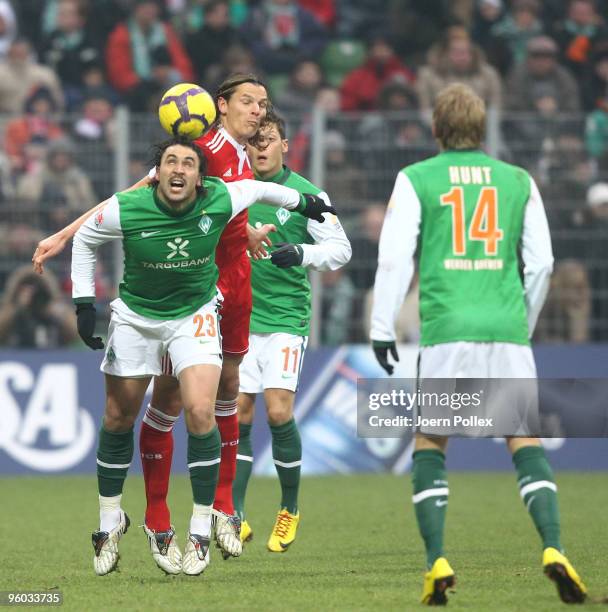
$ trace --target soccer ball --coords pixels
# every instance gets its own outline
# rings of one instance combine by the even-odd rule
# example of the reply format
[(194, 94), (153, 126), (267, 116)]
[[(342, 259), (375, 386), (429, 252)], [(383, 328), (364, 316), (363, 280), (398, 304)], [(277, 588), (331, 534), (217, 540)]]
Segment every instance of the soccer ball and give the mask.
[(193, 140), (199, 137), (208, 129), (215, 119), (216, 115), (215, 103), (209, 93), (198, 85), (187, 83), (182, 83), (174, 86), (164, 93), (159, 108), (159, 119), (162, 126), (168, 133), (174, 136), (184, 136)]

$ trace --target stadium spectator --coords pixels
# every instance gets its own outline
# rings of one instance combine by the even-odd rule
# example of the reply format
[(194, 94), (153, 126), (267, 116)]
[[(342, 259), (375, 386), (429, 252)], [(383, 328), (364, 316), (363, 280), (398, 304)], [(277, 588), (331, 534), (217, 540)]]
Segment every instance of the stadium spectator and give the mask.
[(5, 59), (9, 49), (17, 34), (17, 22), (15, 14), (11, 4), (8, 0), (0, 0), (0, 59)]
[(8, 122), (5, 131), (4, 147), (9, 159), (12, 174), (16, 176), (24, 172), (32, 172), (44, 156), (45, 148), (50, 141), (60, 138), (63, 134), (63, 130), (54, 119), (54, 114), (57, 110), (56, 103), (50, 91), (45, 86), (34, 90), (25, 101), (23, 115)]
[(358, 39), (364, 39), (372, 31), (385, 30), (388, 26), (387, 4), (386, 0), (358, 0), (356, 3), (351, 0), (336, 0), (337, 21), (336, 22), (336, 33), (339, 38)]
[[(494, 40), (505, 45), (509, 51), (513, 64), (517, 65), (526, 59), (529, 39), (544, 34), (544, 26), (539, 16), (541, 6), (538, 0), (513, 0), (510, 10), (502, 19), (491, 28), (491, 35)], [(487, 42), (491, 45), (493, 40)]]
[(341, 86), (341, 106), (343, 111), (365, 111), (377, 109), (378, 95), (382, 87), (390, 81), (399, 76), (408, 83), (414, 82), (414, 75), (397, 56), (391, 43), (386, 35), (382, 33), (378, 33), (371, 36), (368, 41), (368, 51), (367, 58), (364, 64), (347, 74)]
[(558, 93), (558, 106), (557, 110), (567, 112), (578, 112), (580, 108), (580, 93), (576, 82), (567, 70), (559, 64), (557, 55), (558, 49), (554, 40), (546, 36), (539, 36), (530, 40), (528, 44), (528, 56), (525, 63), (515, 67), (508, 77), (507, 84), (506, 109), (513, 111), (533, 111), (537, 109), (534, 101), (535, 91), (533, 85), (545, 85), (549, 86)]
[(606, 305), (605, 291), (608, 286), (608, 265), (606, 259), (606, 245), (608, 241), (608, 182), (599, 182), (592, 185), (587, 192), (587, 205), (585, 211), (582, 236), (584, 245), (584, 261), (589, 262), (589, 273), (591, 285), (592, 305), (592, 337), (594, 341), (605, 342), (608, 338), (608, 309)]
[(57, 109), (63, 109), (63, 95), (59, 79), (53, 70), (34, 61), (30, 43), (22, 38), (18, 38), (11, 45), (5, 60), (0, 63), (0, 113), (18, 113), (22, 111), (26, 99), (35, 88), (45, 87), (50, 94)]
[(219, 66), (228, 48), (240, 42), (240, 33), (230, 22), (229, 4), (227, 0), (212, 0), (204, 6), (204, 24), (198, 29), (188, 34), (186, 38), (186, 48), (193, 63), (195, 72), (199, 83), (207, 84), (207, 74), (211, 66)]
[[(345, 269), (352, 284), (356, 288), (356, 293), (353, 303), (352, 317), (358, 321), (362, 321), (365, 305), (365, 298), (367, 291), (373, 287), (376, 274), (376, 267), (378, 260), (378, 247), (386, 206), (377, 202), (372, 202), (365, 207), (359, 215), (357, 226), (349, 231), (353, 253), (350, 263)], [(351, 341), (360, 342), (364, 341), (363, 334), (363, 325), (356, 330), (356, 337), (351, 337)]]
[(489, 63), (495, 67), (503, 78), (510, 69), (512, 62), (512, 58), (511, 53), (504, 40), (493, 35), (493, 27), (500, 22), (505, 15), (505, 3), (501, 0), (480, 0), (475, 6), (471, 31), (472, 40), (483, 50)]
[(324, 185), (326, 193), (331, 193), (332, 201), (340, 211), (344, 219), (360, 208), (363, 204), (367, 189), (367, 185), (364, 174), (359, 167), (354, 166), (348, 159), (347, 142), (345, 136), (339, 131), (334, 129), (325, 131), (324, 140), (326, 171)]
[[(182, 6), (177, 6), (177, 11), (172, 18), (172, 22), (175, 26), (178, 32), (185, 36), (198, 31), (206, 24), (206, 11), (208, 6), (212, 3), (208, 0), (179, 0), (173, 4), (179, 5), (181, 2)], [(249, 12), (249, 3), (245, 0), (227, 0), (229, 11), (229, 20), (231, 25), (238, 29), (246, 19)], [(183, 4), (188, 4), (184, 8)]]
[(545, 150), (539, 161), (537, 177), (547, 199), (547, 215), (553, 235), (553, 248), (556, 259), (584, 258), (587, 246), (585, 239), (581, 234), (585, 224), (587, 215), (585, 208), (586, 194), (593, 177), (593, 166), (585, 154), (583, 141), (577, 130), (563, 129), (557, 122), (549, 146), (545, 146)]
[(0, 345), (5, 347), (46, 349), (66, 346), (77, 338), (75, 321), (71, 308), (63, 301), (57, 282), (53, 274), (48, 269), (43, 277), (32, 271), (30, 266), (26, 265), (15, 270), (8, 279), (0, 311)]
[[(424, 63), (427, 50), (440, 39), (444, 30), (454, 23), (467, 24), (465, 27), (469, 28), (467, 21), (467, 15), (472, 4), (471, 0), (409, 0), (405, 2), (394, 0), (388, 3), (388, 7), (382, 11), (386, 16), (386, 23), (384, 28), (391, 38), (395, 52), (401, 58), (410, 66), (418, 66)], [(373, 26), (368, 26), (366, 32), (373, 31)]]
[(502, 86), (499, 74), (484, 58), (483, 52), (472, 42), (468, 33), (462, 27), (453, 27), (448, 30), (443, 41), (433, 46), (429, 51), (426, 65), (420, 68), (416, 85), (421, 110), (426, 118), (430, 119), (430, 114), (437, 94), (448, 85), (455, 82), (463, 83), (471, 87), (485, 102), (490, 109), (500, 109), (502, 105)]
[(368, 183), (367, 195), (373, 199), (383, 200), (388, 199), (391, 186), (390, 179), (404, 165), (418, 161), (424, 154), (424, 148), (433, 147), (434, 143), (428, 128), (420, 118), (418, 110), (419, 106), (417, 94), (412, 86), (399, 78), (386, 84), (380, 92), (378, 100), (379, 112), (367, 113), (361, 120), (356, 131), (357, 137), (355, 142), (364, 143), (364, 146), (356, 146), (357, 164), (366, 172)]
[(591, 290), (587, 269), (582, 262), (571, 259), (567, 259), (557, 262), (552, 277), (549, 291), (545, 305), (540, 315), (534, 337), (537, 342), (562, 342), (577, 343), (588, 342), (590, 338)]
[(60, 79), (64, 90), (68, 110), (74, 110), (81, 98), (84, 85), (83, 74), (91, 63), (101, 59), (101, 53), (98, 44), (86, 30), (84, 9), (79, 0), (61, 0), (57, 6), (56, 28), (43, 40), (40, 56), (43, 62), (54, 70)]
[(89, 179), (82, 169), (78, 167), (74, 159), (75, 151), (73, 145), (65, 139), (60, 139), (49, 144), (45, 162), (37, 170), (20, 178), (17, 187), (17, 196), (27, 202), (37, 203), (39, 209), (43, 214), (45, 231), (55, 231), (68, 223), (70, 219), (93, 206), (97, 201)]
[[(85, 100), (77, 118), (72, 125), (72, 133), (76, 142), (78, 158), (83, 169), (92, 182), (94, 192), (102, 197), (112, 192), (114, 187), (113, 159), (115, 130), (114, 111), (111, 101), (103, 89), (97, 91), (91, 90)], [(145, 170), (141, 175), (145, 174)]]
[(255, 60), (264, 72), (273, 75), (279, 74), (288, 75), (299, 61), (305, 58), (318, 59), (328, 40), (326, 28), (308, 11), (300, 6), (293, 0), (262, 0), (259, 5), (253, 7), (241, 30), (245, 41), (254, 54)]
[(175, 72), (177, 80), (192, 81), (195, 75), (189, 58), (172, 26), (160, 20), (157, 0), (136, 0), (131, 17), (126, 21), (117, 25), (110, 35), (106, 48), (106, 63), (110, 84), (127, 97), (133, 110), (145, 110), (148, 96), (158, 88), (158, 82), (154, 73), (154, 52), (163, 49), (168, 53), (171, 65)]
[(322, 289), (321, 296), (321, 319), (322, 323), (321, 334), (321, 343), (326, 346), (337, 346), (354, 340), (356, 330), (351, 330), (351, 325), (357, 321), (354, 315), (354, 310), (356, 294), (356, 290), (351, 280), (343, 267), (333, 271), (326, 271), (321, 274)]
[(592, 111), (597, 108), (602, 109), (608, 109), (608, 39), (599, 41), (592, 50), (587, 71), (582, 82), (582, 91), (583, 105), (586, 111)]
[(334, 0), (299, 0), (299, 5), (313, 14), (318, 21), (331, 31), (334, 26), (336, 18), (336, 9)]
[[(351, 232), (352, 237), (351, 242), (353, 254), (350, 265), (346, 269), (354, 286), (361, 294), (373, 287), (377, 262), (378, 248), (386, 206), (379, 203), (370, 203), (362, 210), (359, 216), (358, 228)], [(362, 304), (358, 302), (355, 316), (361, 317), (362, 309)]]
[(551, 35), (558, 44), (561, 63), (566, 66), (580, 83), (585, 74), (594, 44), (598, 41), (608, 37), (608, 31), (604, 20), (597, 11), (595, 5), (595, 0), (569, 0), (566, 17), (563, 21), (559, 21)]
[(236, 44), (226, 49), (221, 65), (211, 65), (208, 70), (205, 82), (206, 89), (211, 92), (216, 90), (231, 74), (250, 74), (252, 73), (261, 74), (261, 71), (256, 67), (254, 56), (250, 49), (240, 44)]
[(587, 117), (585, 127), (585, 146), (587, 152), (595, 162), (598, 176), (603, 179), (608, 179), (608, 103), (605, 108), (599, 108), (590, 113)]
[[(294, 134), (290, 141), (290, 147), (287, 156), (289, 166), (296, 172), (307, 174), (310, 154), (310, 142), (312, 127), (312, 116), (308, 113), (299, 124), (296, 117), (295, 125), (289, 125), (290, 129)], [(318, 91), (313, 106), (323, 110), (327, 119), (326, 127), (329, 129), (336, 128), (336, 119), (340, 110), (340, 95), (338, 89), (324, 84)]]
[(305, 114), (309, 112), (323, 83), (323, 73), (318, 63), (310, 60), (301, 60), (294, 68), (290, 76), (290, 80), (285, 90), (274, 99), (274, 103), (281, 112), (289, 117), (290, 114)]

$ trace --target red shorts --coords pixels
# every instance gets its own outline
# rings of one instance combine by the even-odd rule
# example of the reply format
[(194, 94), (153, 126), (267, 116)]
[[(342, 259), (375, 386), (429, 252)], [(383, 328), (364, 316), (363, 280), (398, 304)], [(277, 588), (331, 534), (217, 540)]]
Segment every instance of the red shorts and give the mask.
[(219, 271), (218, 287), (222, 294), (224, 299), (220, 314), (220, 328), (222, 336), (222, 347), (223, 353), (238, 355), (244, 355), (249, 349), (249, 327), (252, 308), (251, 275), (251, 263), (245, 251), (241, 256), (228, 262), (218, 265)]

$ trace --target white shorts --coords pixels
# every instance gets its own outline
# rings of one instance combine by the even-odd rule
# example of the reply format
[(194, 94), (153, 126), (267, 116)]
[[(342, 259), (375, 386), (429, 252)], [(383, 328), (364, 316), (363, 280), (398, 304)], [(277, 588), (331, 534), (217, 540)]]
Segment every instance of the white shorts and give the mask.
[(110, 322), (105, 356), (100, 368), (102, 372), (119, 377), (142, 377), (158, 375), (162, 373), (161, 361), (166, 352), (170, 355), (177, 377), (183, 369), (191, 366), (207, 364), (222, 368), (221, 337), (219, 333), (217, 309), (217, 298), (214, 297), (211, 301), (201, 307), (194, 313), (183, 318), (172, 320), (161, 320), (144, 317), (134, 312), (119, 298), (111, 303), (112, 314)]
[[(464, 396), (463, 391), (470, 395), (478, 393), (479, 403), (477, 407), (458, 407), (418, 406), (419, 416), (431, 418), (417, 430), (426, 435), (450, 436), (457, 435), (476, 437), (537, 436), (540, 430), (539, 423), (536, 368), (532, 351), (529, 346), (507, 343), (454, 342), (420, 348), (418, 371), (419, 388), (424, 392), (447, 393), (453, 398)], [(472, 379), (458, 384), (454, 379)], [(477, 379), (489, 379), (486, 385)], [(433, 418), (444, 419), (436, 421), (431, 424)], [(456, 415), (461, 417), (457, 426)], [(444, 379), (434, 383), (431, 379)]]
[(429, 346), (421, 347), (419, 357), (418, 376), (422, 378), (537, 378), (537, 373), (533, 353), (529, 346), (507, 343), (452, 342)]
[(286, 389), (295, 392), (297, 389), (299, 377), (308, 340), (307, 336), (300, 336), (284, 333), (266, 333), (262, 334), (249, 334), (249, 350), (241, 363), (239, 372), (240, 382), (240, 392), (255, 394), (270, 388)]

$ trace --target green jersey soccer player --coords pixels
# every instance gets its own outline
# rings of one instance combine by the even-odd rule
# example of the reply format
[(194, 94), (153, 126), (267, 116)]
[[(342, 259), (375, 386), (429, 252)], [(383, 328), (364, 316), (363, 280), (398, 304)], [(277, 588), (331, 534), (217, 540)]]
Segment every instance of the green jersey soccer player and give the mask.
[[(346, 264), (351, 256), (350, 243), (336, 217), (328, 218), (323, 225), (284, 210), (256, 204), (249, 209), (250, 222), (254, 225), (275, 224), (276, 232), (273, 236), (275, 248), (269, 257), (252, 261), (252, 281), (253, 307), (250, 324), (249, 350), (240, 367), (239, 422), (239, 443), (237, 459), (237, 474), (233, 489), (235, 508), (242, 520), (241, 537), (244, 541), (252, 537), (251, 528), (244, 515), (245, 495), (253, 460), (251, 433), (256, 395), (263, 392), (272, 439), (272, 454), (281, 485), (281, 504), (267, 547), (271, 552), (284, 552), (295, 538), (299, 520), (298, 497), (302, 452), (300, 437), (293, 415), (294, 400), (308, 336), (311, 311), (311, 291), (307, 269), (334, 270)], [(256, 176), (263, 181), (291, 187), (301, 193), (313, 193), (329, 203), (328, 196), (304, 178), (283, 165), (283, 157), (288, 149), (284, 121), (274, 114), (269, 114), (263, 121), (258, 134), (249, 148), (249, 154)]]
[[(437, 156), (403, 169), (397, 176), (380, 239), (372, 315), (371, 338), (380, 365), (391, 375), (393, 367), (388, 361), (388, 351), (397, 360), (394, 321), (413, 274), (415, 250), (419, 252), (421, 342), (419, 361), (419, 378), (536, 378), (536, 369), (529, 341), (547, 292), (553, 261), (549, 230), (541, 197), (534, 181), (525, 170), (491, 158), (479, 149), (485, 128), (485, 108), (482, 100), (463, 84), (453, 84), (438, 94), (433, 115), (433, 132), (442, 150)], [(567, 603), (582, 601), (587, 590), (561, 550), (557, 490), (552, 473), (538, 437), (507, 437), (507, 443), (517, 470), (520, 494), (542, 538), (544, 572), (557, 583), (560, 596)], [(426, 548), (428, 571), (425, 577), (422, 600), (426, 604), (446, 604), (446, 589), (455, 583), (454, 573), (443, 554), (443, 529), (449, 490), (445, 468), (447, 438), (416, 433), (412, 470), (415, 512)], [(523, 264), (523, 285), (519, 270), (520, 245)]]

